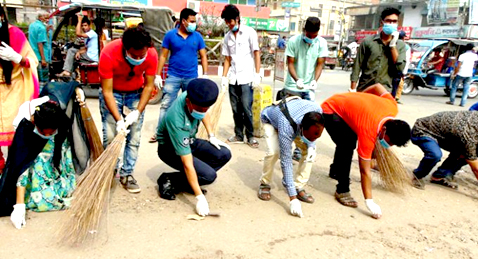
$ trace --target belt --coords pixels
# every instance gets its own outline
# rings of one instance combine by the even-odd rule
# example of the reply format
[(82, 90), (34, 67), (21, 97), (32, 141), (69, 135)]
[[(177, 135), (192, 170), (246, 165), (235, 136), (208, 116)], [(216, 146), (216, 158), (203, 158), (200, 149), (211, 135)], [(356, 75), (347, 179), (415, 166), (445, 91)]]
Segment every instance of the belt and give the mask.
[(138, 90), (128, 91), (124, 91), (114, 90), (113, 88), (113, 93), (122, 94), (131, 94), (142, 93), (144, 88), (140, 87), (142, 88), (136, 89)]

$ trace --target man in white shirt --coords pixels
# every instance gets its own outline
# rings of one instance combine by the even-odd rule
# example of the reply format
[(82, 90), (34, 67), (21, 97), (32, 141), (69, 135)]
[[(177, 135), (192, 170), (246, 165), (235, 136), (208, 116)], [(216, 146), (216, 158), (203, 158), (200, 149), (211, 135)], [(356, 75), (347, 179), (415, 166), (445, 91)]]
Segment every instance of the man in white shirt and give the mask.
[(234, 130), (235, 134), (227, 140), (231, 143), (244, 143), (244, 134), (247, 136), (247, 144), (253, 148), (258, 148), (259, 144), (253, 137), (252, 106), (253, 96), (253, 88), (258, 87), (261, 81), (260, 70), (260, 51), (256, 32), (253, 28), (240, 24), (240, 14), (238, 8), (233, 5), (226, 5), (223, 10), (221, 16), (230, 30), (225, 36), (222, 48), (222, 53), (225, 57), (224, 67), (221, 86), (224, 90), (229, 85), (229, 93), (235, 126)]
[(91, 21), (80, 13), (81, 14), (77, 14), (78, 22), (76, 28), (76, 35), (79, 37), (86, 38), (85, 44), (87, 49), (78, 49), (73, 47), (68, 50), (66, 58), (64, 64), (62, 73), (58, 74), (58, 76), (63, 76), (70, 77), (74, 69), (74, 63), (76, 59), (78, 62), (87, 63), (91, 63), (98, 62), (98, 57), (99, 53), (98, 48), (98, 36), (96, 32), (91, 29)]
[(350, 50), (350, 57), (352, 58), (356, 58), (357, 51), (357, 47), (359, 46), (357, 42), (356, 41), (355, 39), (354, 41), (347, 45), (347, 46)]
[(464, 106), (466, 102), (472, 77), (473, 77), (473, 71), (475, 66), (475, 62), (478, 61), (478, 57), (476, 53), (473, 52), (474, 44), (470, 43), (465, 46), (465, 53), (461, 54), (458, 59), (459, 62), (452, 75), (452, 79), (454, 77), (450, 93), (450, 101), (446, 102), (447, 104), (454, 105), (455, 98), (457, 89), (461, 82), (463, 84), (463, 91), (460, 106)]

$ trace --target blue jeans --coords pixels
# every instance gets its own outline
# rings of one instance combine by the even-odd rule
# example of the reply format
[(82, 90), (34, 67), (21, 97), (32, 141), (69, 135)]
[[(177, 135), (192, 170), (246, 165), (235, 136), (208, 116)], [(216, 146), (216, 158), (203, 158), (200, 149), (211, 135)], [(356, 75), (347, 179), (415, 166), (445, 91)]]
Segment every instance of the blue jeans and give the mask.
[[(140, 144), (141, 132), (144, 116), (144, 111), (140, 116), (138, 122), (134, 123), (128, 128), (130, 131), (126, 138), (126, 142), (123, 157), (123, 165), (120, 171), (120, 176), (132, 175), (138, 156), (138, 152)], [(99, 99), (103, 130), (103, 144), (105, 148), (109, 145), (116, 135), (116, 121), (107, 108), (104, 97), (102, 93), (102, 89), (100, 87), (99, 94)], [(141, 92), (127, 93), (118, 93), (114, 92), (113, 94), (116, 102), (119, 113), (123, 115), (123, 108), (126, 107), (131, 110), (136, 110), (141, 96)]]
[(165, 115), (168, 109), (177, 98), (179, 90), (186, 91), (189, 82), (196, 78), (184, 78), (176, 77), (169, 74), (165, 81), (165, 84), (162, 90), (163, 91), (163, 95), (161, 103), (160, 110), (159, 118), (157, 128), (158, 129), (162, 119)]
[(454, 104), (457, 89), (460, 83), (463, 83), (463, 91), (460, 105), (463, 106), (467, 103), (466, 102), (468, 95), (471, 81), (472, 77), (462, 77), (457, 75), (455, 79), (453, 80), (451, 89), (450, 94), (450, 102)]
[[(414, 171), (415, 176), (420, 179), (428, 175), (437, 163), (441, 160), (442, 156), (442, 152), (438, 142), (428, 137), (411, 137), (412, 143), (420, 147), (420, 148), (425, 154), (418, 167)], [(434, 172), (432, 176), (436, 178), (443, 178), (447, 177), (452, 176), (466, 164), (466, 160), (457, 152), (451, 152), (447, 158), (438, 169)]]
[(235, 126), (234, 128), (235, 136), (240, 139), (244, 139), (244, 131), (247, 138), (249, 139), (253, 138), (253, 124), (252, 113), (253, 91), (251, 83), (248, 84), (236, 85), (229, 84), (229, 95), (232, 109)]

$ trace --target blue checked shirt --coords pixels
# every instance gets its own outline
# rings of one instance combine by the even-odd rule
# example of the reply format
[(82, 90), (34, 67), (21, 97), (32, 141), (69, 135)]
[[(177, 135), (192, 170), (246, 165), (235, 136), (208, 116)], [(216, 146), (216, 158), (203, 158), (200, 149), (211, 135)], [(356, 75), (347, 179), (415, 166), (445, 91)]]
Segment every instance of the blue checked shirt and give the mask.
[[(280, 161), (283, 174), (283, 182), (288, 192), (289, 196), (293, 196), (298, 195), (294, 184), (293, 175), (292, 150), (292, 144), (295, 138), (300, 135), (300, 131), (295, 135), (294, 130), (285, 116), (281, 111), (279, 105), (272, 105), (264, 109), (261, 114), (261, 118), (262, 122), (270, 124), (278, 131), (278, 135), (280, 152)], [(317, 112), (322, 113), (322, 110), (320, 106), (314, 102), (300, 99), (294, 99), (287, 102), (287, 107), (292, 118), (299, 126), (305, 114), (309, 112)]]

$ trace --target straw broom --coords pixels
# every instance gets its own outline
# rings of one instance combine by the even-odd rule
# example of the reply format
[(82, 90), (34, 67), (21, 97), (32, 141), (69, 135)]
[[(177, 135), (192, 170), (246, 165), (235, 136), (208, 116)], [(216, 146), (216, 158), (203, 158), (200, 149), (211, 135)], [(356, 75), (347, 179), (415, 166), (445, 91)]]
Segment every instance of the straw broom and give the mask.
[[(220, 118), (222, 110), (222, 106), (223, 100), (225, 96), (226, 91), (220, 91), (217, 99), (215, 103), (208, 111), (210, 113), (211, 119), (211, 125), (213, 133), (216, 134), (218, 126), (218, 122)], [(204, 125), (201, 124), (201, 125), (198, 130), (197, 137), (198, 138), (204, 139), (208, 139), (208, 135)]]
[(70, 209), (66, 210), (62, 226), (59, 229), (59, 239), (63, 243), (71, 245), (75, 245), (82, 244), (90, 238), (94, 238), (94, 233), (98, 231), (102, 217), (107, 211), (111, 185), (114, 178), (114, 170), (125, 139), (125, 133), (120, 132), (95, 162), (90, 165), (85, 172), (85, 177), (78, 186), (74, 193), (74, 198), (72, 201)]
[(104, 149), (97, 129), (94, 121), (90, 112), (90, 111), (86, 105), (85, 103), (84, 105), (80, 106), (81, 114), (85, 128), (91, 154), (90, 157), (92, 162), (96, 161), (99, 156), (103, 153)]
[(379, 172), (382, 183), (385, 188), (393, 192), (399, 193), (403, 193), (407, 188), (411, 186), (411, 176), (391, 148), (384, 148), (377, 139), (375, 144), (374, 155), (376, 159)]

